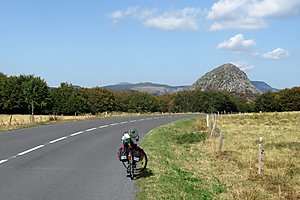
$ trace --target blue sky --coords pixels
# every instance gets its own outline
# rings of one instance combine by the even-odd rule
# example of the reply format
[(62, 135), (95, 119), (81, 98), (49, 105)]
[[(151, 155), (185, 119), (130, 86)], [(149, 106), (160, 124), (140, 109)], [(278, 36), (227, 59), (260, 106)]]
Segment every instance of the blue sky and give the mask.
[(42, 77), (51, 86), (58, 86), (62, 81), (85, 87), (92, 87), (101, 86), (123, 82), (152, 82), (173, 85), (189, 85), (195, 82), (198, 78), (219, 65), (230, 62), (235, 64), (245, 71), (251, 80), (262, 80), (277, 88), (288, 88), (300, 85), (300, 0), (221, 0), (217, 1), (185, 0), (112, 0), (108, 1), (94, 0), (53, 0), (49, 1), (33, 0), (0, 0), (0, 71), (8, 75), (31, 74)]

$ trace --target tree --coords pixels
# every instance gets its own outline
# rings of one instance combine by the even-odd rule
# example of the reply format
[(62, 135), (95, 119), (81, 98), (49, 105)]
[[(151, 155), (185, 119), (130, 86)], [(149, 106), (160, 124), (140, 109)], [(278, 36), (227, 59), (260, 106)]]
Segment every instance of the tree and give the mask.
[(295, 88), (287, 89), (283, 90), (277, 93), (276, 94), (278, 99), (278, 103), (281, 111), (300, 111), (300, 87), (293, 87)]
[(279, 111), (280, 109), (276, 96), (276, 94), (271, 92), (267, 92), (258, 97), (255, 102), (255, 110), (257, 111), (272, 112)]
[(56, 114), (74, 115), (83, 113), (87, 113), (90, 112), (90, 104), (88, 100), (88, 97), (84, 90), (85, 89), (80, 89), (76, 88), (71, 84), (65, 83), (61, 83), (60, 87), (56, 88), (50, 90), (50, 96), (52, 107), (52, 112)]
[(100, 113), (106, 111), (112, 111), (116, 109), (116, 104), (115, 97), (113, 93), (104, 88), (96, 87), (97, 88), (88, 89), (84, 89), (85, 94), (86, 93), (88, 100), (90, 104), (90, 110), (92, 114)]
[(153, 95), (150, 94), (145, 92), (131, 92), (129, 98), (130, 96), (130, 99), (128, 107), (128, 112), (141, 112), (139, 113), (148, 112), (153, 112), (157, 111), (157, 102)]
[(206, 112), (206, 113), (222, 111), (230, 112), (230, 111), (234, 112), (237, 111), (237, 107), (233, 97), (228, 93), (219, 91), (208, 91), (195, 90), (191, 91), (184, 91), (177, 93), (177, 94), (174, 98), (174, 102), (175, 110), (178, 112)]
[(173, 100), (175, 96), (175, 94), (163, 94), (165, 95), (160, 95), (155, 97), (157, 101), (157, 111), (162, 112), (172, 112), (174, 109), (174, 102)]
[(115, 104), (116, 104), (115, 109), (116, 111), (127, 112), (128, 112), (129, 108), (130, 96), (132, 92), (125, 92), (121, 91), (123, 92), (114, 92)]
[(1, 73), (0, 74), (0, 113), (6, 113), (8, 109), (9, 105), (8, 106), (9, 102), (8, 93), (9, 91), (7, 87), (8, 85), (9, 79), (5, 74)]
[(190, 112), (196, 108), (194, 107), (196, 106), (192, 105), (196, 103), (196, 92), (194, 91), (180, 91), (179, 94), (178, 92), (174, 98), (174, 110), (177, 112)]
[(21, 82), (22, 93), (25, 99), (25, 104), (26, 102), (27, 106), (30, 111), (32, 116), (33, 116), (35, 112), (35, 108), (37, 111), (42, 112), (43, 108), (45, 108), (47, 104), (46, 105), (46, 100), (49, 94), (49, 92), (47, 84), (44, 80), (39, 77), (36, 77), (32, 75), (27, 75), (29, 76), (23, 75), (21, 75), (17, 78), (20, 79), (22, 83)]

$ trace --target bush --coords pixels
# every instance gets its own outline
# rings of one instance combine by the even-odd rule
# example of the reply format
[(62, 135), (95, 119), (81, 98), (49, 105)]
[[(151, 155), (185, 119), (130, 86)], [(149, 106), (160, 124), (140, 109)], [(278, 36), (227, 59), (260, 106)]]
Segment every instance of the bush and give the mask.
[(203, 141), (205, 141), (208, 137), (208, 133), (204, 132), (189, 132), (191, 133), (187, 133), (176, 136), (176, 139), (177, 143), (181, 145), (182, 144), (190, 144), (197, 143)]

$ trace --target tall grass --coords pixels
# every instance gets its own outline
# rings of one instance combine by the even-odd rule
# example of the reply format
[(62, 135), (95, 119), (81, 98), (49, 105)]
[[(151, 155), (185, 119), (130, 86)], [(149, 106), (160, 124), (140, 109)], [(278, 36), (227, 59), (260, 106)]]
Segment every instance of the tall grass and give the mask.
[[(225, 136), (224, 141), (224, 151), (219, 155), (215, 156), (217, 164), (219, 162), (226, 163), (219, 172), (218, 168), (211, 167), (218, 174), (216, 174), (225, 184), (230, 186), (227, 196), (227, 198), (248, 199), (300, 199), (300, 157), (299, 153), (300, 147), (300, 112), (289, 113), (268, 113), (241, 115), (232, 115), (220, 117), (218, 121), (219, 127), (223, 132)], [(262, 176), (257, 176), (258, 160), (258, 143), (260, 137), (263, 137), (264, 142), (263, 146), (264, 150), (263, 159), (263, 169)], [(215, 150), (215, 146), (218, 141), (217, 137), (208, 145), (206, 145), (206, 150), (212, 152), (216, 155)]]
[[(149, 155), (149, 168), (153, 175), (138, 180), (139, 194), (139, 199), (262, 199), (300, 199), (300, 120), (300, 112), (293, 112), (289, 113), (269, 113), (219, 116), (217, 125), (216, 134), (209, 140), (210, 129), (206, 126), (206, 118), (189, 119), (170, 124), (159, 128), (148, 134), (142, 144)], [(260, 136), (264, 139), (263, 169), (261, 177), (257, 174), (258, 164), (258, 144)], [(223, 151), (218, 154), (219, 130), (223, 131)]]
[(74, 121), (92, 119), (106, 118), (117, 117), (140, 116), (147, 115), (157, 115), (162, 113), (135, 113), (113, 112), (105, 112), (103, 113), (99, 113), (95, 115), (88, 114), (82, 115), (73, 116), (53, 115), (35, 115), (33, 121), (31, 115), (12, 115), (0, 114), (0, 131), (14, 130), (15, 129), (35, 126), (48, 124), (51, 123), (59, 123), (69, 121)]
[(88, 119), (92, 118), (93, 117), (88, 115), (80, 116), (67, 116), (47, 115), (35, 115), (33, 119), (31, 115), (6, 115), (2, 114), (1, 116), (0, 114), (0, 131), (4, 131), (16, 129), (21, 128), (34, 126), (51, 123), (55, 123), (65, 121), (70, 121)]

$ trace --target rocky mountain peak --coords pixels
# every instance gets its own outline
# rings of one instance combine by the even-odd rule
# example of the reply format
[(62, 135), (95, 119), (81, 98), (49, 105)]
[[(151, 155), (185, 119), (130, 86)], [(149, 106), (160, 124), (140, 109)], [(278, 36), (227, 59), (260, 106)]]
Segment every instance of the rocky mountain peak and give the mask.
[(241, 70), (236, 66), (230, 63), (228, 63), (220, 66), (207, 73), (199, 79), (192, 85), (191, 89), (212, 90), (217, 90), (228, 91), (228, 92), (240, 94), (253, 96), (261, 93), (250, 81), (246, 74), (246, 73)]

